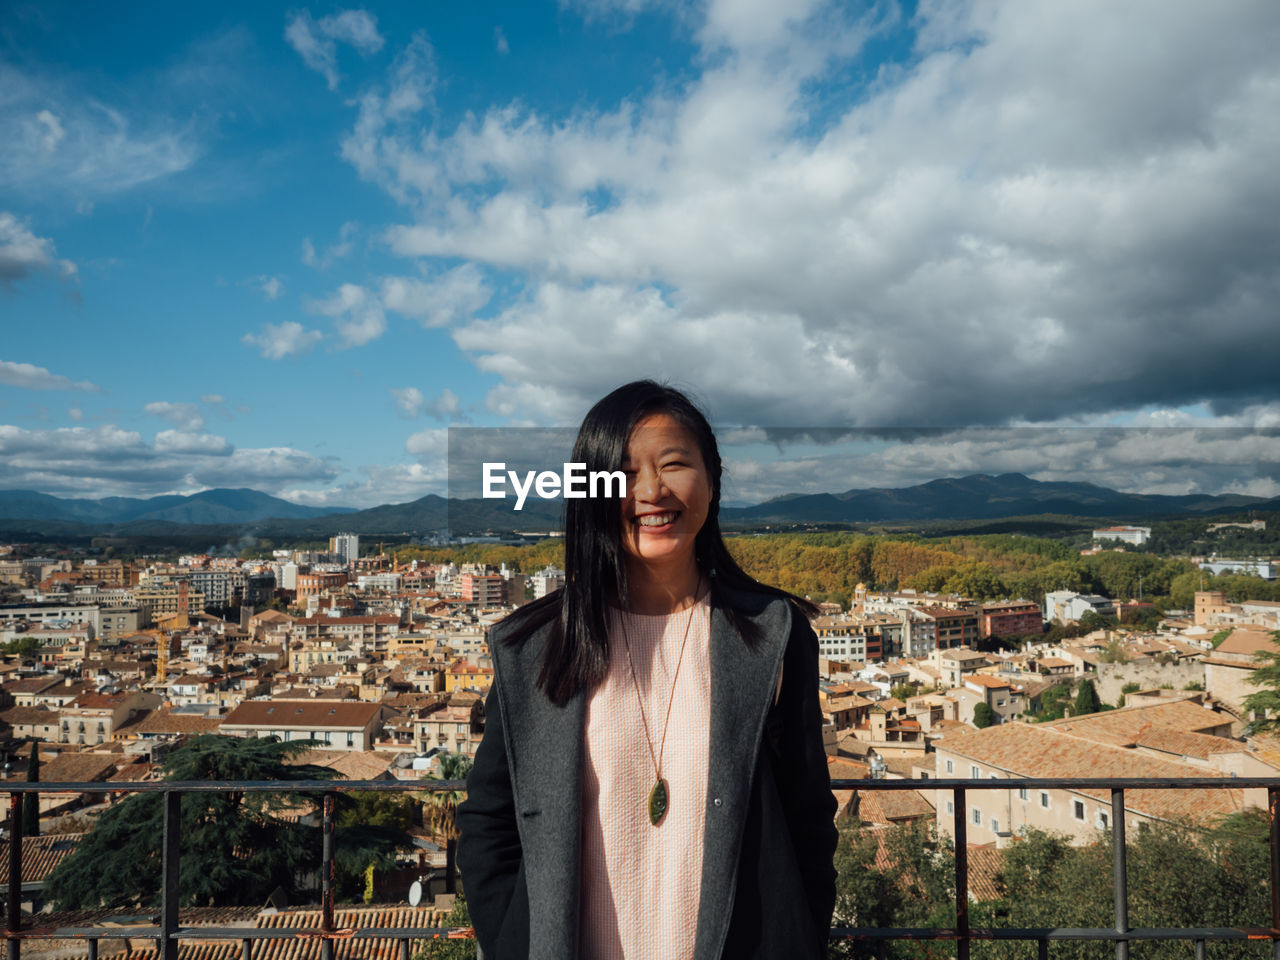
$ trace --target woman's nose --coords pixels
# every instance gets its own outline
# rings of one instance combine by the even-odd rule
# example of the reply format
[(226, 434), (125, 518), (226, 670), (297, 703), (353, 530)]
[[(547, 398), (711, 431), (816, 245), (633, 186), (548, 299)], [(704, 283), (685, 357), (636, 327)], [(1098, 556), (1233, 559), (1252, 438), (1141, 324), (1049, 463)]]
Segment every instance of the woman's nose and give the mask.
[(649, 469), (642, 469), (635, 475), (635, 485), (633, 493), (635, 499), (652, 502), (661, 498), (663, 489), (660, 474), (656, 471)]

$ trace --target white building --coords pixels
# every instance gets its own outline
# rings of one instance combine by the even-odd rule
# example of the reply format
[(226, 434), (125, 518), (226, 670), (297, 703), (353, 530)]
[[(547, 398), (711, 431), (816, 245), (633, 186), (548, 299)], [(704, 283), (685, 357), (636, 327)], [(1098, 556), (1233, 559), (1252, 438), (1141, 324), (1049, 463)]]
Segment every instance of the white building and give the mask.
[(1259, 577), (1268, 580), (1277, 580), (1276, 566), (1274, 562), (1260, 559), (1252, 560), (1225, 560), (1213, 559), (1199, 563), (1200, 568), (1216, 575), (1221, 574), (1239, 574)]
[(341, 557), (343, 562), (349, 565), (355, 562), (359, 556), (359, 535), (347, 533), (340, 533), (333, 539), (332, 552)]
[(1092, 532), (1093, 539), (1098, 540), (1110, 539), (1141, 546), (1149, 540), (1151, 533), (1151, 528), (1132, 526), (1114, 526), (1106, 528), (1096, 529)]

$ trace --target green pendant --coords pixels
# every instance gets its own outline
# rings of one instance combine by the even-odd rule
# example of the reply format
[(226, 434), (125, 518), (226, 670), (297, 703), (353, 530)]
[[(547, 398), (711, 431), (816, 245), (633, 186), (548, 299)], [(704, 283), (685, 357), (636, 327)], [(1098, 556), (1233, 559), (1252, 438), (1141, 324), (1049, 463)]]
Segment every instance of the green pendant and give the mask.
[(668, 799), (667, 786), (665, 780), (659, 778), (655, 783), (650, 793), (648, 801), (649, 819), (654, 826), (658, 825), (664, 817), (668, 807)]

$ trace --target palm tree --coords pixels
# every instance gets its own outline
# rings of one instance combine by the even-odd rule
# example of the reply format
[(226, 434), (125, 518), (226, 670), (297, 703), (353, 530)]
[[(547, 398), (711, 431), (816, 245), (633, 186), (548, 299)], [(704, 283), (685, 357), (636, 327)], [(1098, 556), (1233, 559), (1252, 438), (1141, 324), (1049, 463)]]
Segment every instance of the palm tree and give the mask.
[[(446, 893), (452, 894), (456, 892), (456, 845), (458, 834), (456, 819), (457, 808), (465, 797), (465, 790), (435, 790), (425, 795), (424, 802), (426, 820), (434, 835), (444, 837), (446, 841)], [(468, 779), (474, 760), (464, 754), (443, 752), (439, 756), (439, 775), (427, 773), (422, 780), (438, 782)]]

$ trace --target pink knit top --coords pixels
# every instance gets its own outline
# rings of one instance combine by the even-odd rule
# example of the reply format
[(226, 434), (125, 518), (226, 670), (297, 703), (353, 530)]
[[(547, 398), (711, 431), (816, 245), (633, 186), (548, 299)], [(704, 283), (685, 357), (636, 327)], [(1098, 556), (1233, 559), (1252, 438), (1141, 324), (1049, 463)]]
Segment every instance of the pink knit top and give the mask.
[[(586, 709), (582, 810), (581, 960), (685, 960), (693, 956), (700, 894), (709, 749), (710, 690), (710, 603), (706, 596), (690, 610), (654, 616), (614, 612), (610, 622), (610, 666), (607, 678), (589, 697)], [(676, 683), (662, 758), (662, 773), (668, 784), (669, 805), (664, 819), (655, 827), (648, 819), (648, 798), (656, 777), (637, 701), (638, 684), (655, 756), (659, 752), (673, 679)], [(637, 678), (633, 681), (622, 633), (624, 620)], [(687, 623), (690, 629), (682, 663), (675, 674)]]

